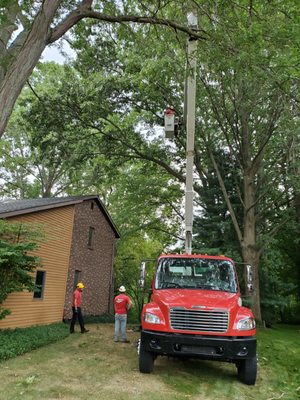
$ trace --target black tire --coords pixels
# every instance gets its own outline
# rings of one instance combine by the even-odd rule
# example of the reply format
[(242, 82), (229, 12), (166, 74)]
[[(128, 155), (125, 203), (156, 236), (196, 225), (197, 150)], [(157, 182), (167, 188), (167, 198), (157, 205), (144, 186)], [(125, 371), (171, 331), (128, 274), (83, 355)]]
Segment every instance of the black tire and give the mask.
[(251, 358), (238, 361), (237, 365), (238, 375), (238, 379), (242, 382), (248, 385), (254, 385), (256, 381), (257, 371), (257, 358), (256, 356)]
[(143, 345), (141, 341), (140, 345), (139, 354), (139, 371), (142, 373), (149, 373), (153, 372), (154, 361), (154, 357), (153, 353), (149, 352), (145, 350)]

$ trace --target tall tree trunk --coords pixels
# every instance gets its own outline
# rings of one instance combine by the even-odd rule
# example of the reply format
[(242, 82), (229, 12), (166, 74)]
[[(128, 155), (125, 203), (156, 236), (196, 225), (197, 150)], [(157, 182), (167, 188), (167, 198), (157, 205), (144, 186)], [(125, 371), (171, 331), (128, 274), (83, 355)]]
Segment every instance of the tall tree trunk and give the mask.
[(35, 19), (24, 41), (21, 45), (21, 49), (6, 72), (0, 87), (0, 132), (3, 132), (13, 109), (15, 103), (28, 78), (32, 72), (46, 46), (48, 37), (50, 33), (50, 25), (61, 0), (44, 0), (41, 9)]
[(246, 296), (250, 299), (251, 307), (256, 319), (261, 322), (262, 318), (261, 316), (260, 301), (259, 276), (258, 266), (259, 264), (260, 253), (256, 241), (255, 209), (253, 205), (255, 202), (255, 190), (251, 174), (246, 172), (244, 178), (244, 200), (245, 204), (244, 211), (244, 229), (242, 246), (241, 246), (244, 263), (252, 265), (253, 275), (252, 289), (246, 286)]
[(212, 152), (210, 152), (210, 157), (216, 172), (223, 195), (229, 210), (230, 214), (241, 248), (242, 255), (244, 263), (252, 266), (253, 270), (253, 283), (252, 281), (253, 290), (249, 290), (246, 286), (246, 296), (250, 299), (251, 307), (255, 317), (259, 321), (261, 321), (260, 297), (259, 286), (259, 272), (258, 270), (260, 254), (259, 248), (256, 244), (256, 231), (255, 208), (254, 206), (255, 202), (255, 187), (253, 183), (253, 175), (250, 168), (246, 169), (244, 173), (244, 217), (243, 232), (241, 232), (238, 222), (224, 183), (219, 169)]

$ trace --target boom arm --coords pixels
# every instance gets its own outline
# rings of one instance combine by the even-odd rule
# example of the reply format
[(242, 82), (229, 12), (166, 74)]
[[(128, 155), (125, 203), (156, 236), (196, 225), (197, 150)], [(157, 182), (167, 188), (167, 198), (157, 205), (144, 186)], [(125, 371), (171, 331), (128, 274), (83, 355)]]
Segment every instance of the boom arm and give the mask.
[(188, 41), (188, 57), (187, 70), (186, 93), (186, 129), (187, 133), (186, 148), (186, 181), (185, 204), (185, 250), (187, 254), (192, 254), (192, 240), (193, 218), (193, 177), (194, 155), (195, 120), (196, 85), (197, 47), (197, 39), (191, 36)]

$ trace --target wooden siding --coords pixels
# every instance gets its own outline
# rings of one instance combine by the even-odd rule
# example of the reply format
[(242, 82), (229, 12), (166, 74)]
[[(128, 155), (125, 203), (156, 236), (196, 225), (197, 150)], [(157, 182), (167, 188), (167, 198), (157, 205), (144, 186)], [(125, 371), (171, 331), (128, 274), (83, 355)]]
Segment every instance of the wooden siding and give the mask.
[(46, 272), (43, 299), (34, 299), (31, 292), (10, 293), (3, 306), (9, 309), (13, 312), (3, 320), (0, 320), (0, 328), (6, 328), (25, 327), (33, 325), (46, 324), (62, 321), (66, 290), (66, 284), (68, 275), (70, 251), (71, 247), (74, 215), (74, 205), (29, 214), (17, 217), (9, 218), (10, 221), (23, 221), (27, 223), (40, 224), (44, 227), (45, 237), (34, 254), (41, 257), (42, 265), (40, 269)]

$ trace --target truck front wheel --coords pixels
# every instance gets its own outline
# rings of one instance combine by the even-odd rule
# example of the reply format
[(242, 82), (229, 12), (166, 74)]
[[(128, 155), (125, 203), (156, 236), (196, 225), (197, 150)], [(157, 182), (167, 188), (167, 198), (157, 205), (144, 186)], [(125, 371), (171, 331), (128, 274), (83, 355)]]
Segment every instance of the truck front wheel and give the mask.
[(256, 356), (251, 358), (237, 361), (237, 365), (238, 377), (240, 381), (248, 385), (254, 385), (256, 381), (257, 369), (257, 358)]
[(153, 372), (154, 360), (154, 356), (152, 353), (145, 350), (143, 345), (141, 341), (140, 343), (139, 356), (139, 369), (141, 373), (149, 373)]

